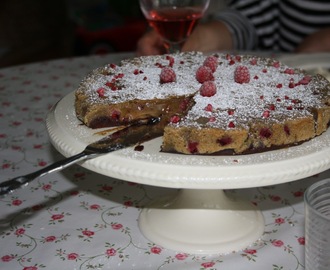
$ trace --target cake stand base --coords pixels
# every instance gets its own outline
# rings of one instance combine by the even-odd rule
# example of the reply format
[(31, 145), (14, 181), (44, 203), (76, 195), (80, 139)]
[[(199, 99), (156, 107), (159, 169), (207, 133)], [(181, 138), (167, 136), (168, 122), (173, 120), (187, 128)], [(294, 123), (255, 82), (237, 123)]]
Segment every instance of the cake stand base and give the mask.
[(223, 190), (210, 190), (182, 189), (174, 196), (157, 199), (141, 211), (139, 218), (139, 226), (141, 231), (146, 238), (158, 245), (175, 251), (197, 254), (212, 254), (219, 253), (224, 254), (245, 249), (259, 239), (264, 231), (264, 220), (262, 214), (253, 205), (246, 201), (238, 200), (228, 197)]

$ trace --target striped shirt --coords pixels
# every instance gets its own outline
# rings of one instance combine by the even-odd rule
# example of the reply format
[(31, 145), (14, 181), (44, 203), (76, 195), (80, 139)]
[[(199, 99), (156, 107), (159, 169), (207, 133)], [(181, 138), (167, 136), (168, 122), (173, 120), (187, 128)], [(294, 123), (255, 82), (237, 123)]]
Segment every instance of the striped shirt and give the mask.
[(215, 15), (215, 18), (222, 21), (227, 25), (233, 36), (234, 48), (240, 50), (261, 50), (284, 51), (293, 51), (302, 40), (308, 35), (320, 29), (330, 26), (330, 0), (314, 0), (310, 1), (306, 0), (233, 0), (228, 2), (228, 8)]

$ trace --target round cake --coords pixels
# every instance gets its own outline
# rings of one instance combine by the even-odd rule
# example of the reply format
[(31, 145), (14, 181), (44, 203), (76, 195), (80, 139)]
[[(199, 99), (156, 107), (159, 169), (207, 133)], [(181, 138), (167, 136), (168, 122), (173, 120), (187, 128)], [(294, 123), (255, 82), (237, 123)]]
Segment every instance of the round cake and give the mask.
[(110, 64), (92, 71), (81, 83), (76, 91), (75, 108), (77, 116), (87, 127), (96, 128), (129, 125), (139, 120), (154, 117), (161, 117), (156, 136), (163, 135), (162, 151), (187, 154), (241, 154), (265, 151), (296, 145), (320, 135), (327, 129), (330, 118), (330, 84), (322, 75), (309, 75), (302, 70), (288, 67), (275, 59), (252, 56), (221, 54), (205, 55), (198, 52), (188, 52), (169, 55), (139, 57), (122, 61), (119, 65)]

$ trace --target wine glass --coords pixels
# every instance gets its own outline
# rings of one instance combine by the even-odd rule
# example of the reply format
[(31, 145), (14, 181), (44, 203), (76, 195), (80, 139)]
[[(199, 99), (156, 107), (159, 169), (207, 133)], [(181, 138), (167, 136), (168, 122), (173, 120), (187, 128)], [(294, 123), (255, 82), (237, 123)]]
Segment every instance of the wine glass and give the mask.
[(148, 22), (163, 39), (164, 41), (164, 45), (168, 53), (172, 53), (180, 51), (182, 46), (187, 38), (189, 36), (199, 20), (201, 19), (209, 5), (209, 0), (139, 0), (141, 9)]

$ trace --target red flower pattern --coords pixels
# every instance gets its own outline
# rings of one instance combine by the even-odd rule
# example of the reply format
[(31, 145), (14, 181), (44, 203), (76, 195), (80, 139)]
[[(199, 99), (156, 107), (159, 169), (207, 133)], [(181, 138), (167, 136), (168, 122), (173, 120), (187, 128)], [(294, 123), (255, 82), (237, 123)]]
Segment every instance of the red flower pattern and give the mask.
[(150, 249), (151, 253), (156, 254), (160, 254), (162, 250), (160, 247), (153, 247)]
[(281, 224), (285, 223), (285, 219), (281, 218), (276, 218), (275, 221), (276, 224)]
[(100, 205), (96, 204), (92, 204), (91, 206), (90, 204), (90, 209), (94, 210), (98, 210), (102, 207)]
[(177, 260), (184, 260), (189, 256), (187, 254), (183, 253), (178, 253), (180, 254), (176, 254), (175, 257)]
[(49, 236), (45, 238), (45, 242), (54, 242), (56, 239), (56, 237), (54, 236)]
[(206, 263), (202, 263), (201, 266), (204, 268), (210, 268), (214, 266), (216, 264), (213, 262), (204, 262)]
[(70, 253), (67, 255), (67, 259), (70, 260), (77, 260), (79, 257), (80, 256), (76, 253)]
[(15, 231), (15, 235), (20, 236), (24, 234), (25, 233), (25, 229), (24, 228), (20, 228)]
[(244, 250), (245, 253), (250, 254), (252, 255), (257, 253), (258, 252), (254, 249), (248, 249)]
[(281, 197), (277, 195), (272, 195), (271, 194), (270, 199), (275, 202), (281, 201)]
[(131, 201), (125, 201), (124, 204), (125, 206), (129, 207), (133, 206), (133, 202)]
[(45, 191), (49, 191), (52, 187), (52, 185), (50, 184), (47, 184), (43, 185), (42, 189)]
[(24, 267), (23, 270), (36, 270), (39, 268), (35, 266), (27, 266), (29, 267)]
[(64, 218), (64, 215), (62, 214), (55, 214), (51, 216), (51, 219), (56, 220), (60, 220)]
[(117, 252), (114, 248), (111, 248), (106, 250), (106, 255), (109, 256), (115, 256)]
[(117, 230), (124, 228), (123, 227), (123, 225), (118, 223), (115, 223), (111, 225), (112, 229)]
[(17, 206), (18, 206), (22, 204), (22, 201), (18, 199), (16, 199), (12, 201), (12, 205)]
[(95, 233), (92, 231), (88, 230), (84, 230), (83, 229), (82, 234), (88, 237), (92, 237)]
[(303, 191), (296, 191), (294, 192), (293, 193), (294, 197), (301, 197), (305, 194), (304, 193)]
[(280, 240), (274, 240), (271, 242), (273, 246), (278, 247), (282, 247), (284, 244), (284, 242)]
[(10, 262), (14, 257), (11, 255), (5, 255), (1, 257), (1, 261), (6, 262)]
[(297, 239), (299, 244), (301, 245), (305, 245), (305, 237), (300, 237)]

